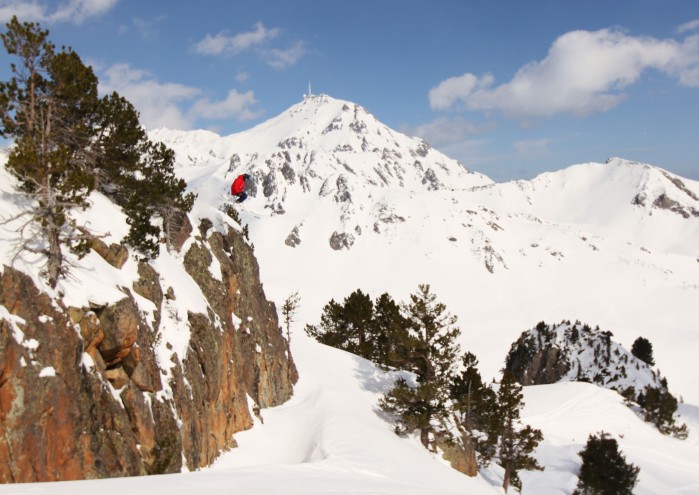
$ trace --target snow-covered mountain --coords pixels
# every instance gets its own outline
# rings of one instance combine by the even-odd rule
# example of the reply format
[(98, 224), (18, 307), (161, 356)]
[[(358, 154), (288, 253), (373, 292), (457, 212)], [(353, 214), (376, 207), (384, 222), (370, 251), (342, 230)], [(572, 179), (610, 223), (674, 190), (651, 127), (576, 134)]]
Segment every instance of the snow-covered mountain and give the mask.
[[(640, 335), (651, 341), (656, 362), (674, 395), (685, 399), (679, 410), (691, 433), (686, 441), (664, 436), (629, 409), (618, 394), (592, 384), (570, 383), (526, 387), (523, 421), (544, 432), (544, 440), (535, 453), (546, 471), (521, 474), (525, 494), (570, 493), (575, 486), (580, 452), (589, 434), (604, 430), (614, 435), (628, 460), (642, 467), (637, 494), (691, 492), (699, 487), (699, 390), (695, 383), (699, 345), (699, 184), (653, 166), (619, 159), (573, 166), (529, 180), (496, 184), (417, 140), (390, 129), (358, 105), (322, 95), (308, 97), (282, 114), (248, 131), (223, 137), (207, 131), (152, 130), (150, 136), (176, 150), (178, 171), (198, 197), (190, 216), (194, 226), (205, 216), (220, 226), (222, 205), (232, 202), (229, 187), (236, 175), (248, 172), (253, 178), (247, 202), (235, 206), (248, 226), (266, 295), (279, 306), (296, 290), (302, 302), (292, 328), (290, 345), (300, 378), (290, 402), (262, 412), (263, 422), (235, 436), (238, 447), (202, 473), (120, 480), (96, 485), (92, 482), (30, 487), (37, 493), (119, 493), (142, 490), (151, 493), (298, 493), (361, 493), (412, 494), (501, 493), (502, 472), (494, 465), (476, 478), (464, 477), (421, 447), (416, 439), (396, 437), (389, 421), (377, 411), (377, 400), (390, 386), (393, 376), (352, 355), (317, 344), (303, 333), (305, 323), (318, 323), (323, 306), (332, 298), (340, 300), (359, 288), (375, 297), (386, 291), (402, 302), (422, 283), (429, 283), (441, 302), (460, 319), (461, 347), (477, 355), (484, 379), (498, 378), (511, 344), (539, 321), (578, 321), (609, 330), (625, 349)], [(0, 486), (0, 494), (13, 493), (12, 488)]]
[(421, 142), (389, 129), (358, 105), (322, 95), (308, 97), (280, 115), (246, 132), (221, 138), (209, 132), (154, 131), (151, 135), (177, 151), (179, 171), (201, 197), (196, 209), (214, 209), (233, 198), (227, 193), (233, 178), (246, 171), (254, 177), (250, 198), (240, 207), (241, 217), (248, 223), (267, 289), (278, 302), (297, 289), (303, 298), (303, 319), (316, 323), (323, 305), (331, 298), (341, 299), (357, 288), (377, 295), (385, 290), (402, 300), (421, 283), (427, 281), (460, 321), (465, 346), (479, 357), (486, 376), (497, 376), (509, 346), (521, 332), (539, 321), (579, 320), (611, 330), (626, 348), (641, 334), (654, 344), (658, 361), (675, 393), (699, 403), (699, 391), (688, 377), (697, 372), (693, 356), (699, 342), (699, 262), (699, 184), (653, 166), (614, 158), (605, 163), (580, 164), (529, 180), (496, 184)]
[[(606, 162), (576, 165), (529, 180), (497, 184), (451, 160), (424, 143), (389, 129), (358, 105), (324, 96), (311, 96), (264, 124), (227, 138), (204, 132), (187, 133), (159, 130), (150, 135), (177, 150), (179, 170), (208, 207), (231, 200), (227, 190), (237, 174), (250, 173), (254, 180), (248, 201), (238, 207), (255, 246), (266, 291), (279, 304), (295, 290), (301, 295), (302, 303), (293, 339), (306, 340), (301, 330), (305, 323), (317, 323), (323, 306), (332, 298), (341, 300), (358, 287), (375, 297), (385, 291), (404, 302), (419, 283), (429, 282), (440, 299), (459, 319), (463, 347), (477, 355), (485, 379), (498, 377), (509, 348), (521, 333), (539, 321), (577, 320), (612, 331), (617, 341), (628, 349), (639, 335), (652, 341), (657, 365), (667, 379), (672, 394), (698, 405), (699, 392), (693, 379), (699, 369), (694, 356), (699, 348), (699, 200), (699, 184), (654, 166), (613, 158)], [(552, 477), (532, 473), (534, 494), (549, 490)], [(586, 438), (578, 431), (565, 457), (577, 462), (575, 455)], [(646, 484), (646, 493), (660, 493), (677, 484)], [(564, 468), (566, 481), (559, 489), (573, 489), (575, 476)], [(603, 428), (604, 419), (586, 421), (592, 434)], [(545, 441), (539, 452), (561, 452)], [(691, 436), (681, 448), (695, 448), (697, 437)], [(610, 400), (622, 406), (621, 400), (601, 393), (600, 402)], [(546, 407), (556, 410), (556, 400), (549, 396)], [(537, 423), (544, 433), (557, 426)], [(548, 386), (554, 397), (563, 384)], [(618, 434), (629, 434), (627, 425)]]
[[(200, 131), (190, 133), (160, 129), (150, 133), (153, 140), (161, 140), (176, 151), (181, 165), (194, 173), (208, 166), (218, 167), (222, 162), (229, 165), (223, 178), (232, 178), (245, 171), (254, 177), (250, 192), (257, 210), (275, 214), (289, 213), (288, 217), (297, 220), (286, 233), (289, 243), (300, 243), (311, 212), (303, 211), (304, 205), (313, 208), (317, 206), (308, 198), (317, 198), (331, 217), (340, 220), (333, 232), (333, 244), (337, 249), (350, 247), (363, 232), (379, 229), (381, 224), (400, 221), (400, 217), (393, 214), (391, 202), (381, 197), (386, 191), (442, 191), (491, 184), (491, 180), (480, 174), (467, 172), (465, 168), (420, 140), (411, 138), (388, 128), (359, 105), (320, 95), (308, 97), (282, 114), (248, 131), (222, 138)], [(195, 190), (222, 192), (218, 184), (199, 185), (197, 180), (189, 180)]]

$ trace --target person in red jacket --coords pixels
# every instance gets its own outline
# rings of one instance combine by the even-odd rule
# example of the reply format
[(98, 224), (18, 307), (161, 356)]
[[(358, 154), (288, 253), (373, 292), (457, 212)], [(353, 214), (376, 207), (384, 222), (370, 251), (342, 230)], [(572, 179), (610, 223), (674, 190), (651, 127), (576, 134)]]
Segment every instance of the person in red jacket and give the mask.
[(231, 188), (231, 194), (239, 199), (235, 202), (239, 203), (243, 202), (247, 197), (245, 190), (246, 183), (251, 177), (247, 174), (242, 174), (237, 177), (233, 182)]

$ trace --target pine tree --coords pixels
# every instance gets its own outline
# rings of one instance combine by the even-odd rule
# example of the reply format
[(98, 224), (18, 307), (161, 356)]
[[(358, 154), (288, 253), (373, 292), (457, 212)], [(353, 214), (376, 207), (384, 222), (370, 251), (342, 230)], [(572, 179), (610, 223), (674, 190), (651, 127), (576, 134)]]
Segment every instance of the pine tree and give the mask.
[[(161, 143), (146, 142), (139, 166), (141, 167), (129, 177), (124, 209), (129, 218), (127, 221), (131, 228), (126, 240), (145, 254), (149, 259), (158, 255), (157, 245), (160, 229), (152, 224), (151, 219), (154, 216), (161, 218), (163, 225), (162, 229), (169, 249), (177, 228), (180, 215), (191, 210), (196, 196), (192, 193), (185, 194), (186, 182), (174, 174), (174, 152)], [(148, 202), (142, 199), (148, 197)]]
[[(290, 329), (291, 325), (295, 320), (300, 303), (300, 297), (297, 291), (294, 292), (287, 298), (282, 306), (282, 310), (283, 320), (286, 328), (287, 344), (287, 357), (290, 358), (290, 352), (291, 338)], [(292, 370), (291, 366), (287, 366), (287, 379), (292, 383)]]
[(341, 305), (332, 300), (324, 307), (319, 328), (313, 325), (306, 325), (306, 333), (320, 342), (359, 355), (368, 359), (372, 359), (373, 345), (370, 339), (373, 314), (373, 304), (369, 296), (358, 289), (349, 295)]
[(147, 139), (146, 131), (140, 126), (138, 113), (132, 104), (115, 91), (101, 99), (97, 118), (99, 131), (97, 145), (100, 151), (94, 171), (97, 181), (96, 188), (114, 200), (118, 205), (126, 205), (130, 187), (130, 179), (139, 168), (141, 156), (144, 152)]
[(343, 326), (342, 314), (343, 308), (332, 298), (323, 308), (321, 316), (321, 321), (319, 325), (313, 325), (307, 324), (305, 328), (306, 334), (323, 344), (340, 349), (346, 350), (349, 337), (348, 333)]
[(521, 489), (521, 482), (518, 476), (519, 470), (543, 469), (534, 458), (530, 455), (543, 438), (541, 431), (530, 427), (521, 425), (520, 416), (520, 410), (523, 406), (522, 386), (517, 383), (513, 374), (505, 370), (497, 395), (497, 413), (500, 420), (496, 429), (499, 434), (499, 440), (497, 450), (498, 464), (505, 469), (503, 487), (507, 493), (510, 484)]
[(648, 386), (638, 396), (637, 401), (642, 410), (645, 420), (655, 425), (661, 433), (668, 435), (672, 435), (680, 439), (686, 439), (688, 434), (686, 424), (676, 425), (674, 415), (677, 410), (678, 401), (668, 390), (665, 382), (665, 387), (661, 388)]
[(483, 382), (477, 368), (478, 360), (472, 353), (466, 352), (462, 357), (462, 371), (452, 377), (450, 385), (450, 393), (454, 408), (460, 427), (467, 431), (480, 430), (485, 432), (484, 421), (484, 411), (494, 406), (494, 402), (489, 400), (491, 396), (488, 392), (492, 392)]
[(642, 337), (638, 337), (634, 342), (631, 349), (631, 353), (636, 357), (646, 363), (650, 366), (654, 366), (655, 364), (653, 356), (653, 349), (652, 345), (649, 340)]
[(174, 176), (174, 153), (164, 146), (151, 143), (138, 122), (138, 114), (130, 103), (115, 93), (100, 99), (97, 92), (98, 81), (91, 68), (83, 64), (79, 56), (68, 47), (58, 52), (48, 38), (48, 32), (34, 23), (20, 23), (15, 16), (7, 25), (7, 32), (0, 34), (7, 52), (20, 60), (18, 64), (11, 64), (12, 79), (0, 84), (0, 136), (14, 139), (14, 146), (8, 158), (7, 169), (18, 178), (24, 191), (34, 200), (29, 220), (20, 229), (21, 249), (46, 255), (46, 275), (52, 288), (67, 271), (62, 246), (67, 246), (79, 256), (87, 252), (89, 239), (95, 237), (83, 226), (77, 226), (71, 215), (73, 209), (86, 207), (89, 194), (96, 189), (101, 190), (125, 209), (131, 229), (127, 241), (150, 257), (157, 254), (160, 228), (152, 223), (153, 216), (161, 218), (166, 239), (170, 240), (178, 219), (193, 206), (194, 194), (185, 194), (186, 183)]
[(352, 293), (345, 299), (342, 313), (349, 332), (351, 336), (349, 351), (368, 359), (372, 359), (373, 349), (373, 344), (371, 341), (371, 331), (373, 315), (373, 303), (370, 297), (358, 289)]
[(466, 452), (479, 452), (478, 465), (486, 466), (494, 454), (494, 446), (496, 442), (492, 441), (493, 435), (489, 435), (496, 416), (492, 412), (496, 410), (496, 396), (492, 389), (484, 384), (477, 368), (478, 362), (476, 356), (467, 351), (462, 357), (462, 371), (452, 377), (450, 385), (450, 395), (455, 425), (460, 435), (460, 440)]
[(409, 369), (409, 354), (412, 344), (407, 321), (401, 312), (400, 306), (393, 300), (389, 294), (384, 293), (375, 300), (374, 311), (371, 328), (372, 360), (378, 364), (387, 367)]
[(291, 341), (290, 330), (291, 323), (293, 323), (295, 319), (296, 313), (299, 307), (300, 303), (300, 297), (297, 290), (287, 298), (282, 306), (282, 310), (283, 320), (286, 328), (287, 340), (288, 344)]
[(456, 341), (461, 331), (455, 326), (456, 318), (447, 312), (444, 304), (438, 302), (429, 285), (423, 284), (418, 286), (418, 291), (410, 296), (410, 303), (404, 306), (404, 315), (408, 322), (414, 346), (408, 351), (412, 370), (416, 376), (416, 385), (412, 388), (404, 381), (399, 381), (394, 388), (381, 400), (381, 407), (386, 411), (397, 415), (399, 426), (397, 431), (406, 433), (419, 429), (421, 443), (427, 448), (434, 450), (437, 437), (447, 437), (449, 434), (445, 425), (451, 413), (449, 406), (449, 382), (459, 347)]
[[(22, 249), (45, 255), (47, 259), (46, 274), (50, 286), (55, 287), (58, 280), (66, 271), (62, 246), (67, 245), (79, 253), (86, 252), (85, 236), (69, 215), (72, 209), (85, 207), (88, 195), (94, 184), (90, 169), (94, 162), (91, 145), (95, 136), (93, 121), (95, 110), (98, 104), (97, 79), (90, 68), (83, 65), (76, 53), (68, 48), (56, 53), (54, 45), (48, 39), (48, 32), (35, 23), (20, 23), (15, 16), (7, 25), (7, 32), (0, 34), (7, 53), (19, 58), (19, 64), (11, 64), (12, 77), (10, 81), (0, 83), (0, 136), (15, 139), (15, 144), (8, 158), (7, 169), (19, 179), (24, 191), (34, 199), (34, 205), (30, 214), (32, 222), (21, 229)], [(23, 237), (28, 226), (31, 232), (27, 237)], [(39, 226), (38, 230), (31, 231), (33, 226)]]
[(579, 479), (574, 495), (630, 495), (637, 482), (639, 468), (626, 462), (625, 458), (618, 448), (617, 441), (604, 432), (600, 432), (597, 436), (590, 435), (585, 447), (579, 454), (582, 459), (582, 465), (580, 470)]

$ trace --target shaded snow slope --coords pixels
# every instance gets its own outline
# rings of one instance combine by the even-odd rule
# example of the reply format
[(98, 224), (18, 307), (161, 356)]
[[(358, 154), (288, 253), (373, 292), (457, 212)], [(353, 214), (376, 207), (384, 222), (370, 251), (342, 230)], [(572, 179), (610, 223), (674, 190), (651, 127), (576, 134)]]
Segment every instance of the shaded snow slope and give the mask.
[(581, 461), (578, 454), (585, 446), (589, 435), (603, 431), (611, 434), (628, 462), (640, 467), (639, 482), (633, 492), (638, 495), (682, 493), (696, 493), (699, 488), (699, 417), (697, 408), (693, 406), (680, 406), (683, 420), (687, 423), (691, 433), (687, 440), (680, 440), (660, 434), (653, 426), (645, 423), (623, 404), (623, 399), (616, 393), (591, 384), (570, 382), (561, 384), (532, 386), (524, 388), (524, 400), (526, 404), (521, 417), (528, 424), (543, 431), (544, 440), (537, 449), (536, 456), (541, 464), (546, 466), (546, 471), (523, 473), (521, 477), (524, 486), (523, 495), (563, 493), (571, 493), (577, 483), (577, 474)]

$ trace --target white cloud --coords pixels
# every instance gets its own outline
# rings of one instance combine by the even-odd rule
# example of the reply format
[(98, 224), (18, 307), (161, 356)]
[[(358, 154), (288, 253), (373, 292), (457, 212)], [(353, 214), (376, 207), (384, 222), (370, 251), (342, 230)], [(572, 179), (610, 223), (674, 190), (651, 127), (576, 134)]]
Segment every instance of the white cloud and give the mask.
[(528, 140), (520, 140), (515, 142), (514, 147), (519, 154), (528, 157), (537, 157), (548, 156), (552, 154), (551, 149), (550, 151), (549, 146), (552, 140), (543, 138), (544, 139)]
[(224, 31), (213, 36), (208, 34), (193, 46), (195, 52), (204, 55), (236, 55), (253, 49), (267, 64), (276, 69), (285, 69), (297, 63), (306, 53), (306, 48), (304, 42), (298, 41), (287, 48), (270, 47), (271, 42), (280, 36), (281, 30), (277, 28), (267, 28), (259, 21), (253, 31), (231, 35)]
[(441, 82), (437, 87), (433, 88), (429, 91), (429, 100), (432, 108), (442, 110), (451, 108), (460, 100), (466, 100), (476, 89), (490, 85), (493, 80), (492, 76), (487, 75), (483, 78), (479, 78), (473, 74), (467, 73), (461, 76), (453, 77)]
[(277, 28), (268, 29), (259, 21), (255, 26), (254, 31), (240, 33), (233, 35), (228, 35), (225, 31), (214, 36), (208, 35), (205, 38), (194, 45), (195, 52), (207, 55), (236, 54), (256, 46), (263, 44), (277, 37), (281, 31)]
[(163, 83), (156, 80), (152, 74), (131, 67), (127, 64), (116, 64), (105, 70), (100, 82), (100, 93), (115, 91), (128, 99), (140, 113), (142, 123), (149, 129), (164, 127), (175, 129), (190, 129), (199, 124), (198, 119), (215, 120), (233, 118), (237, 120), (245, 120), (257, 117), (259, 113), (250, 109), (256, 102), (253, 91), (240, 94), (235, 90), (229, 91), (227, 98), (220, 102), (211, 102), (200, 89), (176, 83)]
[(685, 23), (681, 25), (677, 28), (677, 33), (682, 33), (699, 29), (699, 19), (695, 19), (695, 20)]
[(270, 66), (277, 69), (284, 69), (294, 65), (306, 52), (305, 46), (303, 42), (297, 42), (289, 48), (284, 50), (280, 49), (271, 49), (265, 52), (265, 58)]
[(133, 31), (142, 38), (150, 38), (158, 36), (159, 33), (157, 25), (161, 22), (168, 18), (164, 14), (151, 19), (145, 19), (137, 17), (131, 20), (130, 24), (123, 24), (118, 27), (118, 33), (121, 35), (125, 35)]
[(63, 2), (51, 11), (47, 3), (34, 0), (0, 0), (0, 22), (7, 22), (15, 15), (22, 21), (55, 22), (53, 23), (68, 22), (78, 24), (92, 17), (100, 16), (113, 8), (119, 0), (71, 0)]
[(148, 72), (132, 68), (127, 64), (116, 64), (105, 70), (105, 76), (100, 81), (100, 91), (104, 93), (116, 91), (129, 100), (141, 114), (141, 122), (148, 128), (166, 127), (178, 129), (190, 129), (192, 122), (181, 109), (182, 104), (192, 100), (201, 95), (201, 90), (176, 83), (160, 83)]
[(23, 21), (44, 20), (44, 7), (33, 2), (17, 1), (7, 0), (9, 1), (0, 1), (0, 22), (6, 23), (15, 15)]
[(686, 38), (679, 48), (679, 55), (669, 70), (674, 72), (682, 85), (689, 87), (699, 87), (699, 35), (694, 35)]
[(195, 118), (216, 119), (225, 119), (230, 117), (234, 117), (238, 120), (249, 120), (258, 117), (261, 112), (257, 111), (253, 111), (249, 108), (256, 103), (253, 91), (248, 91), (244, 93), (240, 93), (232, 89), (225, 100), (218, 102), (212, 102), (206, 98), (196, 101), (189, 111), (190, 115)]
[(466, 140), (439, 147), (438, 149), (446, 155), (455, 159), (470, 169), (475, 165), (489, 162), (498, 159), (487, 150), (489, 144), (489, 140), (475, 139), (471, 140)]
[(489, 123), (485, 124), (477, 124), (460, 117), (451, 118), (443, 117), (439, 117), (433, 121), (416, 127), (405, 127), (401, 130), (410, 135), (419, 137), (434, 147), (462, 141), (471, 136), (493, 129), (493, 125)]
[(479, 77), (469, 73), (445, 80), (428, 93), (432, 108), (442, 110), (463, 107), (475, 110), (498, 110), (511, 117), (523, 119), (552, 116), (561, 113), (570, 113), (581, 117), (608, 110), (623, 100), (626, 96), (623, 90), (638, 81), (644, 71), (654, 68), (678, 79), (682, 85), (699, 87), (699, 36), (689, 37), (682, 43), (672, 40), (660, 40), (648, 37), (632, 37), (619, 30), (604, 29), (599, 31), (575, 31), (564, 34), (553, 43), (546, 58), (525, 65), (518, 71), (510, 82), (495, 86), (491, 75)]
[(251, 75), (247, 72), (240, 72), (242, 73), (238, 73), (235, 77), (236, 82), (241, 83), (247, 83), (250, 79)]

